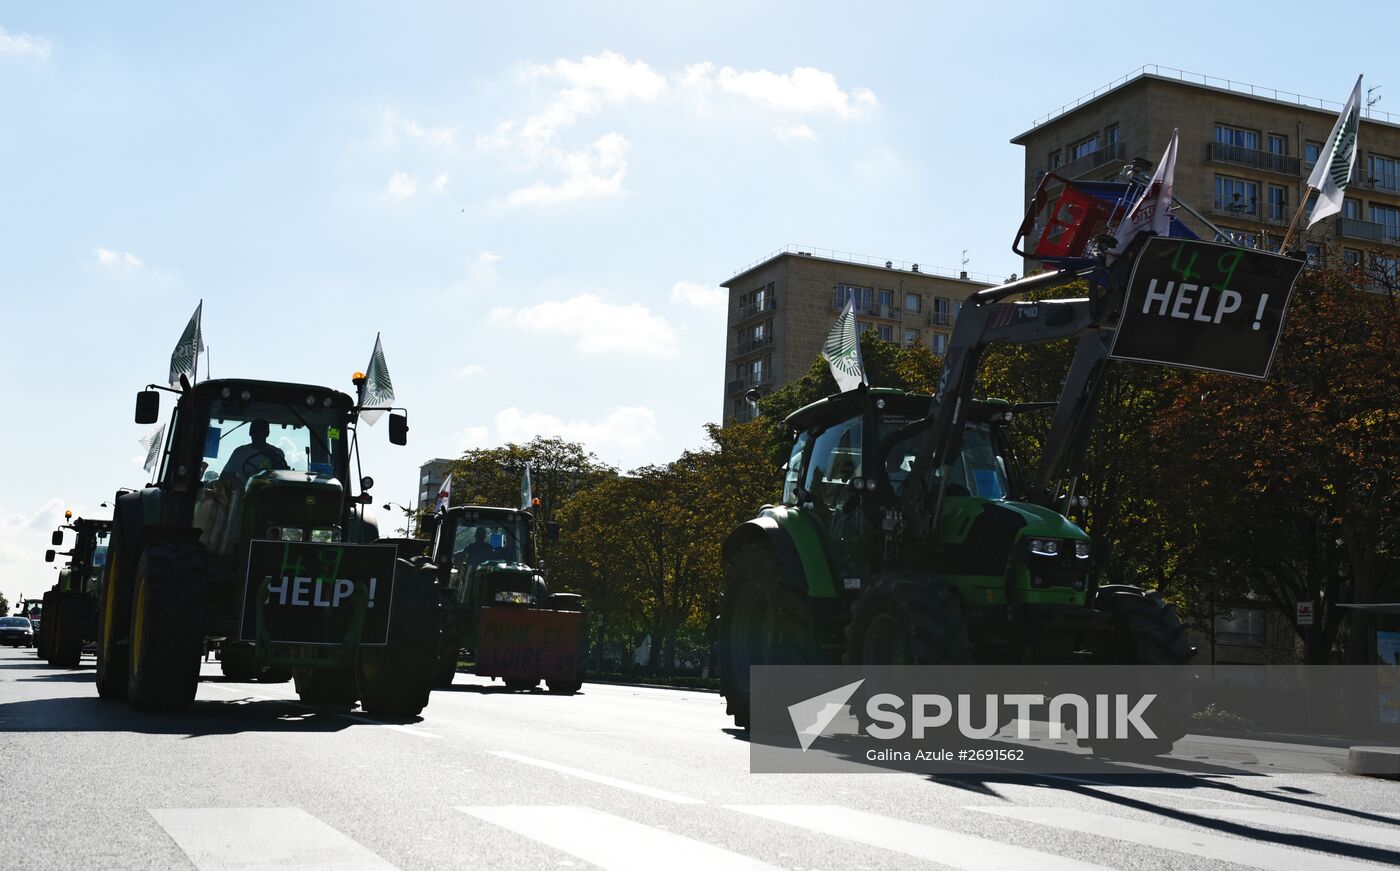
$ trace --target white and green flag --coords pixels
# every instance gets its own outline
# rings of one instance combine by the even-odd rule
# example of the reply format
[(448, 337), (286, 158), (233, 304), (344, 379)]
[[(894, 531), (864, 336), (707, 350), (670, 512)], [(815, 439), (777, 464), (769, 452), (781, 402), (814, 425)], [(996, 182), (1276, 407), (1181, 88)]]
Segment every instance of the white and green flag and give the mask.
[(521, 502), (520, 511), (530, 510), (533, 504), (532, 486), (528, 464), (524, 469), (520, 487), (520, 496)]
[(188, 375), (193, 383), (197, 370), (198, 355), (204, 351), (202, 336), (202, 300), (201, 300), (176, 345), (171, 357), (168, 383), (172, 387), (177, 386), (181, 375)]
[[(359, 386), (357, 404), (361, 407), (390, 405), (394, 399), (393, 387), (379, 336), (378, 332), (370, 361), (365, 371), (365, 378)], [(360, 412), (360, 418), (369, 424), (374, 425), (384, 412), (380, 410), (366, 410)]]
[(163, 443), (164, 423), (139, 440), (139, 444), (145, 449), (146, 453), (143, 469), (149, 473), (154, 474), (158, 464)]
[(1358, 154), (1357, 142), (1360, 116), (1359, 105), (1363, 77), (1358, 76), (1356, 84), (1319, 156), (1308, 181), (1309, 188), (1318, 190), (1318, 196), (1309, 218), (1308, 226), (1342, 210), (1345, 191), (1354, 173)]
[(853, 306), (853, 300), (848, 299), (845, 307), (833, 326), (823, 346), (823, 355), (827, 361), (833, 376), (842, 392), (854, 389), (865, 383), (865, 375), (860, 351), (858, 326)]

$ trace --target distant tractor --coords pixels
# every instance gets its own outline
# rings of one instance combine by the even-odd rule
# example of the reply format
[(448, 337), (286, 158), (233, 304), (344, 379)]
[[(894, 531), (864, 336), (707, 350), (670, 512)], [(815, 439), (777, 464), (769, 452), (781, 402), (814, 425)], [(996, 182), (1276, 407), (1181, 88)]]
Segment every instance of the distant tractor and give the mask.
[[(390, 718), (415, 717), (428, 702), (433, 676), (438, 605), (430, 581), (400, 570), (393, 545), (376, 545), (377, 525), (368, 509), (372, 479), (352, 477), (359, 409), (345, 393), (319, 386), (233, 379), (206, 381), (193, 386), (183, 379), (173, 416), (166, 429), (154, 485), (117, 496), (98, 631), (97, 690), (104, 699), (124, 699), (139, 710), (179, 710), (193, 703), (205, 639), (231, 639), (246, 645), (254, 668), (291, 668), (302, 701), (348, 707), (358, 699), (367, 713)], [(159, 418), (159, 389), (147, 388), (137, 398), (136, 422), (154, 424)], [(390, 442), (406, 444), (407, 417), (396, 412), (388, 416)]]
[[(66, 529), (74, 532), (75, 538), (72, 549), (63, 553), (69, 557), (68, 564), (60, 570), (59, 579), (52, 589), (44, 594), (44, 610), (47, 615), (46, 629), (39, 642), (39, 656), (55, 666), (69, 668), (78, 666), (85, 646), (96, 641), (98, 607), (112, 521), (80, 517), (73, 520), (71, 512), (65, 512), (66, 524), (53, 532), (52, 543), (55, 547), (63, 545)], [(46, 562), (54, 562), (58, 554), (52, 548), (45, 553)]]
[(429, 557), (417, 559), (420, 573), (435, 580), (444, 608), (443, 630), (439, 647), (436, 685), (450, 686), (463, 650), (475, 662), (474, 674), (502, 679), (510, 690), (528, 690), (545, 680), (550, 693), (573, 694), (582, 687), (584, 630), (581, 597), (575, 593), (551, 593), (535, 554), (534, 531), (539, 524), (547, 535), (558, 534), (556, 525), (535, 523), (530, 512), (505, 508), (456, 505), (427, 520), (433, 536)]

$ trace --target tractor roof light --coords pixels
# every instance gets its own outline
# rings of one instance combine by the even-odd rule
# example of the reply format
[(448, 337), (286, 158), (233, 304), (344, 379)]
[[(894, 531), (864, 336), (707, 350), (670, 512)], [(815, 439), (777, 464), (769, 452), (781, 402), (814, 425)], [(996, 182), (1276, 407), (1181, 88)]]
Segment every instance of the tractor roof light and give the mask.
[(366, 382), (367, 378), (366, 374), (362, 371), (356, 370), (352, 376), (352, 382), (356, 387), (360, 387)]

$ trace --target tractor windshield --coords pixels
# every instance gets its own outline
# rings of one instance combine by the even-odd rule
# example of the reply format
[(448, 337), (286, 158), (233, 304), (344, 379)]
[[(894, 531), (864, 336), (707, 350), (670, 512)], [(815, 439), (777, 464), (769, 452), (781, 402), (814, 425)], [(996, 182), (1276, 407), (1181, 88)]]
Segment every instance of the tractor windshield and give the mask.
[(529, 559), (529, 532), (526, 517), (467, 512), (459, 519), (453, 533), (452, 546), (452, 562), (454, 566), (474, 566), (486, 562), (528, 563)]
[[(959, 456), (953, 466), (946, 492), (951, 496), (968, 496), (996, 500), (1007, 498), (1010, 491), (1002, 458), (998, 454), (990, 425), (983, 423), (968, 423), (963, 434)], [(925, 430), (919, 429), (892, 445), (886, 457), (886, 471), (893, 488), (898, 493), (913, 467), (919, 438)], [(881, 439), (891, 436), (910, 422), (906, 419), (887, 417), (881, 421)]]

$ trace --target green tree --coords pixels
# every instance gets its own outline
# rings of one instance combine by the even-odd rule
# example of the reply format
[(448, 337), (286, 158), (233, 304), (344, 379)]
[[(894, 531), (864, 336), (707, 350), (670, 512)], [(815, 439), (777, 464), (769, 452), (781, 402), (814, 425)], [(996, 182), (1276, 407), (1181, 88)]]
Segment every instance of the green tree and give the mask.
[(541, 501), (535, 516), (540, 520), (552, 521), (562, 505), (579, 492), (614, 474), (615, 470), (601, 461), (581, 444), (556, 438), (537, 437), (525, 444), (509, 443), (501, 447), (467, 450), (452, 468), (451, 505), (476, 504), (509, 507), (519, 507), (523, 472), (529, 466), (533, 495)]

